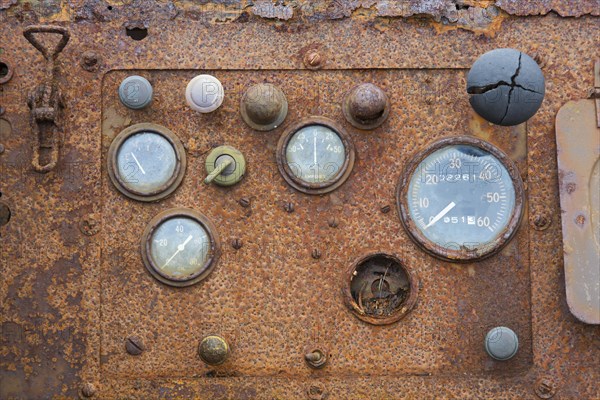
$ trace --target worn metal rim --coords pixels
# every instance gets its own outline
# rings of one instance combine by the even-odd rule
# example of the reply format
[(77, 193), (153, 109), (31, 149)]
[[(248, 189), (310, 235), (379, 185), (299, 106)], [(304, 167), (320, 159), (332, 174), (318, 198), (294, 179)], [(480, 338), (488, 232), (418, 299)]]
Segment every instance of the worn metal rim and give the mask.
[[(406, 167), (401, 176), (396, 191), (396, 200), (399, 217), (405, 229), (413, 241), (426, 252), (445, 261), (460, 262), (467, 262), (484, 259), (495, 254), (503, 248), (516, 233), (522, 219), (525, 199), (523, 183), (517, 167), (513, 161), (502, 151), (490, 143), (478, 138), (469, 136), (456, 136), (442, 139), (434, 143), (415, 155)], [(498, 159), (508, 171), (515, 191), (515, 205), (506, 228), (492, 241), (484, 246), (471, 250), (464, 249), (457, 250), (442, 248), (423, 235), (410, 215), (407, 200), (410, 181), (415, 171), (423, 160), (432, 153), (446, 146), (463, 144), (477, 147), (491, 154)]]
[(273, 130), (280, 126), (283, 122), (287, 116), (288, 110), (288, 104), (287, 99), (283, 91), (278, 87), (272, 84), (266, 84), (273, 88), (282, 101), (282, 108), (276, 120), (269, 124), (263, 125), (255, 123), (249, 116), (246, 109), (245, 104), (246, 96), (248, 91), (245, 92), (240, 101), (240, 113), (245, 123), (250, 127), (255, 130), (262, 131), (268, 131)]
[[(312, 116), (294, 124), (285, 131), (280, 138), (277, 146), (276, 159), (280, 173), (288, 184), (297, 190), (307, 194), (324, 194), (332, 191), (338, 188), (347, 180), (353, 169), (355, 158), (355, 151), (354, 146), (348, 133), (336, 122), (328, 118), (320, 116)], [(309, 125), (321, 125), (333, 130), (337, 133), (343, 144), (345, 149), (345, 158), (342, 166), (334, 177), (326, 182), (316, 183), (310, 183), (302, 180), (294, 175), (287, 162), (286, 153), (286, 149), (289, 142), (293, 135), (299, 130)]]
[(384, 92), (386, 103), (382, 115), (375, 119), (367, 122), (359, 120), (353, 117), (351, 112), (349, 110), (349, 104), (351, 95), (356, 89), (363, 84), (359, 84), (350, 89), (346, 94), (343, 101), (342, 106), (342, 110), (345, 117), (348, 122), (353, 126), (358, 129), (365, 130), (372, 130), (378, 127), (384, 123), (387, 119), (389, 115), (390, 111), (390, 101), (388, 96)]
[[(185, 175), (187, 163), (185, 150), (182, 143), (175, 134), (165, 127), (151, 123), (141, 123), (129, 127), (120, 132), (111, 143), (108, 153), (107, 160), (108, 164), (107, 168), (109, 176), (115, 187), (124, 195), (132, 199), (145, 202), (150, 202), (157, 201), (166, 197), (173, 193), (181, 183)], [(138, 191), (128, 187), (126, 182), (122, 180), (117, 167), (117, 157), (118, 151), (123, 143), (130, 137), (141, 132), (149, 132), (158, 134), (162, 136), (171, 143), (176, 155), (176, 166), (173, 174), (167, 182), (159, 188), (153, 191), (146, 193)]]
[[(342, 292), (345, 304), (354, 315), (359, 319), (373, 325), (386, 325), (394, 323), (402, 319), (415, 307), (418, 298), (419, 284), (418, 274), (396, 255), (383, 252), (373, 252), (364, 255), (355, 260), (345, 274), (342, 286)], [(397, 263), (401, 267), (408, 277), (410, 287), (408, 296), (403, 303), (402, 306), (389, 316), (381, 317), (372, 316), (365, 313), (359, 306), (354, 299), (351, 292), (351, 283), (355, 276), (354, 274), (358, 266), (370, 259), (376, 257), (382, 257), (390, 259)]]
[[(148, 224), (144, 231), (141, 241), (141, 250), (143, 263), (152, 276), (159, 281), (165, 284), (176, 287), (184, 287), (193, 285), (203, 280), (210, 274), (217, 264), (220, 254), (220, 240), (216, 229), (213, 223), (204, 215), (194, 210), (186, 208), (174, 208), (162, 212), (155, 216)], [(193, 274), (183, 278), (178, 279), (174, 279), (163, 273), (158, 267), (150, 255), (150, 248), (152, 241), (152, 235), (157, 228), (167, 220), (178, 217), (184, 217), (192, 219), (199, 223), (206, 231), (211, 243), (211, 247), (209, 252), (209, 256), (203, 267)]]
[(13, 68), (11, 63), (5, 59), (0, 59), (0, 63), (1, 63), (5, 64), (7, 68), (7, 72), (5, 76), (0, 78), (0, 84), (3, 84), (7, 82), (12, 78), (13, 74)]

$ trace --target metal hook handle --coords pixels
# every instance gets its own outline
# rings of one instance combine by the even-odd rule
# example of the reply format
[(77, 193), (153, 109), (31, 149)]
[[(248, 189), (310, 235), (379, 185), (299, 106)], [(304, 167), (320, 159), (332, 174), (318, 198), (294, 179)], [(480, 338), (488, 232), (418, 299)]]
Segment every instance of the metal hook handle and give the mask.
[[(39, 50), (47, 61), (54, 61), (57, 55), (64, 49), (70, 38), (70, 33), (67, 28), (53, 25), (33, 25), (26, 28), (23, 32), (24, 37), (38, 50)], [(61, 39), (51, 53), (50, 53), (48, 49), (41, 44), (33, 35), (37, 33), (50, 33), (62, 35)]]

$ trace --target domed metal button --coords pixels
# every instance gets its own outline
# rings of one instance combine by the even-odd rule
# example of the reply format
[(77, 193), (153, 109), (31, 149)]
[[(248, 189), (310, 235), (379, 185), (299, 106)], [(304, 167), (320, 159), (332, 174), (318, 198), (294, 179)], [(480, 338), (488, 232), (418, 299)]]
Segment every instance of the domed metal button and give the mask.
[(269, 83), (262, 83), (250, 87), (245, 93), (241, 100), (240, 109), (241, 115), (243, 119), (251, 128), (261, 131), (267, 131), (277, 128), (285, 119), (287, 115), (288, 107), (287, 99), (282, 91), (274, 85)]
[(388, 97), (382, 89), (375, 85), (370, 83), (363, 83), (353, 88), (346, 96), (342, 107), (344, 115), (348, 122), (357, 128), (366, 130), (373, 129), (381, 125), (387, 118), (389, 114), (390, 105)]
[(514, 331), (506, 327), (497, 327), (490, 330), (486, 336), (485, 341), (485, 348), (488, 354), (494, 359), (502, 361), (512, 358), (517, 352), (519, 344), (518, 342), (518, 338)]
[(221, 337), (216, 335), (212, 335), (203, 338), (199, 345), (198, 352), (201, 359), (206, 363), (210, 365), (219, 365), (226, 361), (229, 354), (229, 347), (226, 341)]
[(135, 75), (134, 76), (130, 76), (124, 79), (120, 85), (118, 91), (119, 97), (122, 104), (131, 109), (141, 109), (146, 107), (151, 103), (153, 96), (153, 88), (149, 81), (143, 77)]
[(220, 107), (224, 98), (224, 90), (220, 81), (212, 75), (198, 75), (189, 82), (187, 86), (185, 95), (187, 104), (194, 110), (203, 113), (208, 113), (213, 111)]
[(542, 72), (538, 65), (530, 56), (517, 50), (505, 48), (493, 50), (484, 54), (475, 61), (467, 77), (467, 91), (470, 96), (470, 104), (479, 115), (488, 121), (498, 125), (511, 126), (523, 123), (533, 116), (541, 106), (545, 93), (545, 80)]

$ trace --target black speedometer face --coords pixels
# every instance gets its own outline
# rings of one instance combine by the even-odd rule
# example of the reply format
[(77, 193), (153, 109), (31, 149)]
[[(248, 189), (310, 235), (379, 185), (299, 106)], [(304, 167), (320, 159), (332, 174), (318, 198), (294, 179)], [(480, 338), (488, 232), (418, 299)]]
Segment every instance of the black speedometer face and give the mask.
[(398, 202), (403, 223), (413, 238), (429, 252), (444, 259), (464, 261), (482, 258), (494, 253), (513, 235), (522, 214), (522, 184), (516, 168), (510, 159), (491, 144), (469, 137), (459, 137), (438, 142), (417, 156), (404, 176), (399, 189)]

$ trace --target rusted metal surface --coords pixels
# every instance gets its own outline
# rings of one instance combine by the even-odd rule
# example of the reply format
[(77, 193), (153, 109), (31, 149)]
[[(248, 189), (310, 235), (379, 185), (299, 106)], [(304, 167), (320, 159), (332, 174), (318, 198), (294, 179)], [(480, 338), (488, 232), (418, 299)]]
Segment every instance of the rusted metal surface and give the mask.
[(560, 109), (556, 118), (556, 136), (563, 238), (566, 296), (571, 312), (581, 321), (590, 324), (600, 324), (600, 130), (597, 126), (594, 99), (568, 102)]
[[(553, 223), (543, 230), (532, 229), (535, 220), (547, 216), (558, 222), (560, 212), (553, 118), (566, 100), (582, 98), (592, 84), (588, 59), (598, 49), (597, 18), (564, 19), (552, 12), (543, 17), (516, 18), (501, 11), (481, 26), (440, 21), (426, 14), (405, 18), (378, 17), (369, 5), (353, 8), (358, 2), (299, 2), (290, 20), (256, 17), (256, 5), (240, 10), (237, 2), (132, 2), (71, 1), (65, 9), (50, 2), (8, 5), (0, 14), (4, 35), (15, 40), (2, 42), (2, 56), (16, 69), (12, 79), (1, 86), (0, 102), (12, 131), (1, 133), (2, 201), (11, 206), (12, 218), (0, 229), (1, 301), (0, 398), (214, 398), (539, 398), (548, 394), (565, 399), (598, 397), (599, 328), (579, 323), (570, 315), (565, 298), (560, 223)], [(526, 185), (527, 213), (515, 238), (499, 254), (472, 266), (450, 264), (430, 257), (410, 241), (395, 212), (381, 213), (381, 206), (393, 204), (396, 183), (410, 156), (438, 138), (469, 133), (492, 142), (514, 159)], [(239, 238), (245, 245), (237, 250), (227, 245), (213, 273), (200, 284), (184, 289), (165, 287), (145, 272), (139, 251), (141, 234), (149, 221), (162, 210), (180, 206), (193, 207), (211, 217), (224, 241)], [(471, 112), (464, 87), (467, 70), (480, 53), (504, 46), (544, 55), (547, 92), (543, 106), (525, 129), (492, 127)], [(168, 127), (182, 139), (190, 164), (181, 187), (169, 198), (148, 205), (128, 199), (114, 188), (106, 171), (109, 142), (123, 129), (137, 122), (154, 122)], [(277, 140), (288, 125), (310, 115), (324, 115), (344, 125), (356, 146), (357, 162), (345, 185), (325, 196), (307, 196), (289, 187), (278, 171), (275, 158)], [(60, 20), (71, 30), (71, 42), (60, 56), (61, 83), (68, 105), (64, 123), (65, 137), (57, 167), (45, 176), (32, 171), (29, 112), (21, 94), (43, 79), (42, 57), (21, 35), (28, 24)], [(419, 304), (404, 319), (392, 325), (376, 327), (359, 321), (344, 305), (340, 285), (353, 259), (375, 250), (399, 255), (420, 274)], [(272, 132), (254, 132), (239, 117), (239, 102), (246, 88), (261, 81), (279, 85), (288, 98), (290, 109), (286, 123)], [(367, 136), (346, 123), (340, 106), (345, 91), (362, 81), (379, 84), (391, 98), (390, 118)], [(232, 144), (248, 157), (248, 176), (234, 188), (202, 187), (203, 162), (211, 147)], [(227, 100), (215, 115), (199, 116), (188, 109), (182, 96), (187, 82), (201, 71), (223, 77)], [(157, 97), (148, 111), (127, 110), (118, 101), (117, 86), (126, 75), (142, 71), (154, 79)], [(483, 349), (484, 332), (501, 322), (517, 332), (522, 346), (514, 359), (504, 363), (489, 360)], [(196, 353), (199, 341), (207, 334), (224, 335), (231, 346), (231, 357), (219, 367), (206, 367)], [(312, 370), (303, 357), (316, 348), (331, 354), (324, 369)], [(320, 70), (309, 71), (302, 60), (307, 49), (318, 49), (325, 62)], [(135, 335), (148, 347), (138, 357), (127, 354), (124, 342)], [(125, 26), (145, 26), (149, 36), (137, 42), (127, 35)], [(79, 67), (88, 50), (100, 55), (97, 70)], [(98, 216), (97, 233), (89, 236), (81, 226), (92, 215)], [(569, 5), (569, 14), (586, 13), (587, 1)], [(263, 8), (262, 12), (287, 18), (291, 10)], [(536, 14), (531, 2), (519, 2), (516, 9)], [(288, 214), (282, 205), (293, 204), (294, 212)], [(493, 4), (478, 2), (476, 12)], [(310, 257), (319, 248), (320, 259)]]

